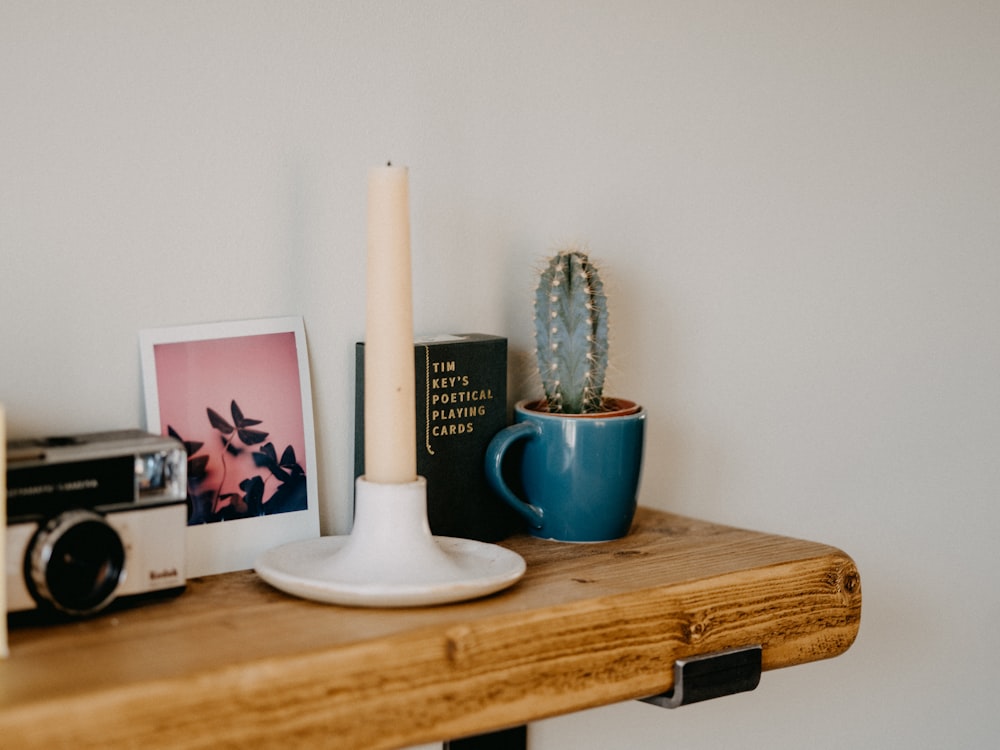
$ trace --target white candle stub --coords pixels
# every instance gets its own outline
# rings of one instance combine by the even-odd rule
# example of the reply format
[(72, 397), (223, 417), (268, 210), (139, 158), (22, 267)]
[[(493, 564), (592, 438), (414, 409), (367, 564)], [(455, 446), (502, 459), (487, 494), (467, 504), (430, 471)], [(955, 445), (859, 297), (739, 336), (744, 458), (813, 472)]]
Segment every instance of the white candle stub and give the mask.
[(379, 483), (408, 483), (416, 480), (416, 443), (415, 388), (408, 182), (408, 170), (404, 167), (374, 167), (369, 174), (368, 197), (368, 221), (364, 411), (365, 427), (365, 475), (368, 481)]

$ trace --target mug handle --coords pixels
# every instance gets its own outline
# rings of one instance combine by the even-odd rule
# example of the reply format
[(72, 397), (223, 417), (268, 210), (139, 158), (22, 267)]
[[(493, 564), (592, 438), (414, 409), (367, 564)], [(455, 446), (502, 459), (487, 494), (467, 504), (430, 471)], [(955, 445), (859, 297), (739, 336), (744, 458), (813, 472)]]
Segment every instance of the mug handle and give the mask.
[(543, 520), (543, 510), (516, 496), (503, 479), (502, 470), (504, 456), (509, 447), (519, 440), (529, 440), (539, 435), (537, 427), (529, 422), (520, 422), (504, 428), (493, 437), (487, 448), (485, 463), (485, 472), (489, 484), (500, 497), (535, 529), (541, 529)]

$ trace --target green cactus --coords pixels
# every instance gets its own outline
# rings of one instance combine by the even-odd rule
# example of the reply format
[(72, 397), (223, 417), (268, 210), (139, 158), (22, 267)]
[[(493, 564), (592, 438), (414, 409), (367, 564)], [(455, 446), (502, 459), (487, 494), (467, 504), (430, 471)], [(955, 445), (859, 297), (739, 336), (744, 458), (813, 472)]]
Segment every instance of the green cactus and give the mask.
[(549, 411), (559, 413), (578, 414), (602, 411), (604, 381), (608, 358), (608, 311), (603, 286), (598, 271), (583, 251), (572, 249), (558, 252), (541, 273), (535, 296), (535, 333), (537, 362)]

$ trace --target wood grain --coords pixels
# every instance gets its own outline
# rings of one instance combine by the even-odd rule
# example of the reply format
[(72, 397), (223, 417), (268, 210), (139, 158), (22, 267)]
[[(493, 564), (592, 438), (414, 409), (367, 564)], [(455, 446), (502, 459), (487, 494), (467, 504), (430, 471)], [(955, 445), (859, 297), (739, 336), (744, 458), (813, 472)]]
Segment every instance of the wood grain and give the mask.
[(504, 544), (524, 555), (529, 571), (515, 587), (480, 601), (424, 609), (378, 610), (344, 608), (298, 600), (270, 588), (249, 571), (192, 580), (181, 597), (76, 623), (11, 630), (11, 659), (0, 664), (0, 736), (5, 747), (75, 747), (209, 748), (242, 745), (263, 748), (336, 741), (335, 746), (377, 750), (470, 735), (568, 712), (657, 693), (671, 687), (674, 659), (755, 643), (762, 644), (765, 670), (833, 657), (845, 651), (857, 636), (861, 607), (860, 577), (852, 560), (840, 550), (821, 544), (727, 527), (641, 508), (631, 534), (623, 540), (596, 545), (565, 545), (516, 536)]

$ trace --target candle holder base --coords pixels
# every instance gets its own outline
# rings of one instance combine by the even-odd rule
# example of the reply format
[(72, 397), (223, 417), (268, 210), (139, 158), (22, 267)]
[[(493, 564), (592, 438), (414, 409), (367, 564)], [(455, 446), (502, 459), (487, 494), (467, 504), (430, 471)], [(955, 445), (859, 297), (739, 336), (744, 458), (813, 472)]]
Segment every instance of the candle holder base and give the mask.
[(496, 545), (465, 539), (431, 536), (426, 511), (426, 483), (423, 477), (405, 484), (380, 484), (359, 477), (356, 481), (355, 520), (351, 535), (322, 537), (286, 544), (264, 552), (256, 561), (255, 570), (264, 581), (287, 593), (315, 601), (352, 606), (387, 607), (427, 606), (477, 598), (506, 588), (521, 578), (526, 568), (523, 558), (515, 552)]

